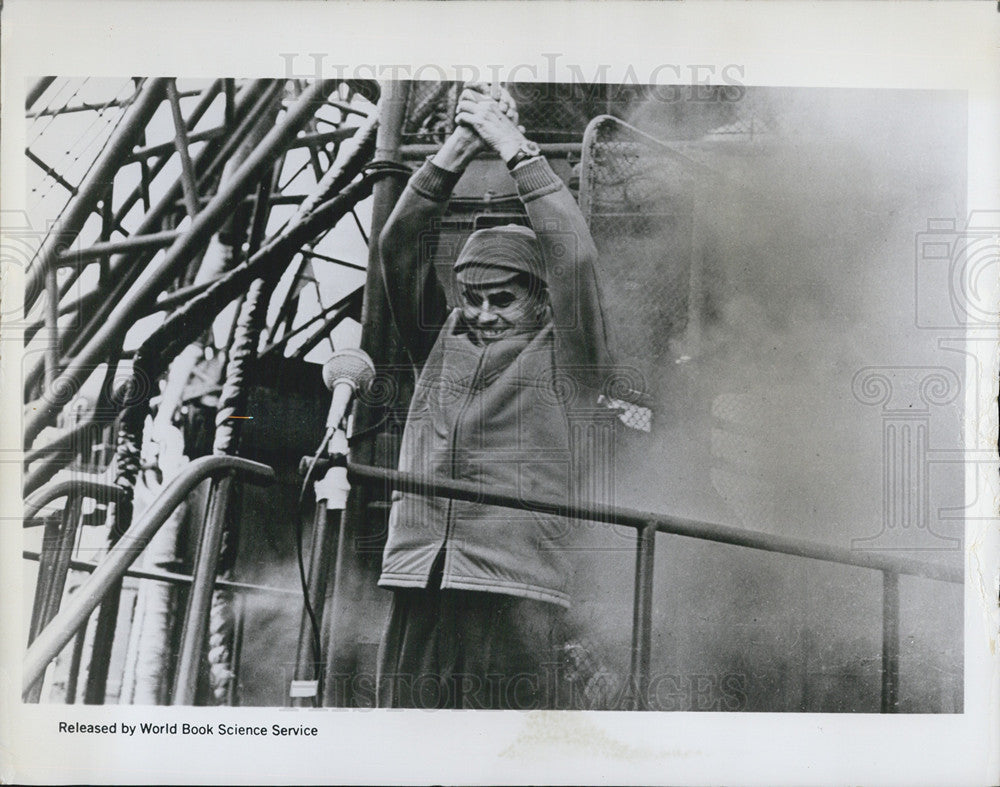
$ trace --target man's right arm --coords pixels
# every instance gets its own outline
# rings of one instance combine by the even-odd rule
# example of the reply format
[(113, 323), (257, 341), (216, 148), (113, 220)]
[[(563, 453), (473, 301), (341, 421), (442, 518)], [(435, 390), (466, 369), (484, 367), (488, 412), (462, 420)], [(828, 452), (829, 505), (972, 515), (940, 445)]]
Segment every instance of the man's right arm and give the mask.
[(444, 291), (434, 272), (429, 241), (439, 231), (435, 225), (443, 214), (452, 191), (468, 163), (482, 148), (478, 138), (467, 129), (459, 128), (453, 133), (434, 157), (425, 162), (410, 179), (379, 236), (379, 256), (388, 301), (401, 338), (414, 364), (422, 364), (433, 345), (447, 312)]

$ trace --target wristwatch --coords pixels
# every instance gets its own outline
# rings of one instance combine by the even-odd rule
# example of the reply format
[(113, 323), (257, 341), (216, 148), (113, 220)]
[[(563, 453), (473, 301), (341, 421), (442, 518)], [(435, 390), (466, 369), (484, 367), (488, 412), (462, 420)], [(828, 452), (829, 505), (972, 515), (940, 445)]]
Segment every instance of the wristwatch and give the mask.
[(540, 156), (541, 152), (539, 145), (533, 141), (525, 140), (520, 145), (516, 153), (506, 161), (507, 168), (511, 171), (520, 163), (528, 159)]

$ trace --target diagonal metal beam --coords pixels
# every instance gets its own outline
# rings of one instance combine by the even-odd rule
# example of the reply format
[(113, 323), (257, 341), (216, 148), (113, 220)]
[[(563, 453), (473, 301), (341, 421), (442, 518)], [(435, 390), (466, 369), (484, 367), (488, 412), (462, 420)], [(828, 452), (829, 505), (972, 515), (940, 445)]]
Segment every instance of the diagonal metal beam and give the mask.
[[(211, 143), (198, 154), (195, 167), (200, 171), (208, 171), (229, 157), (259, 118), (260, 113), (270, 104), (280, 86), (271, 80), (255, 80), (241, 90), (237, 99), (237, 114), (241, 122), (228, 138), (218, 144)], [(102, 297), (97, 310), (87, 315), (87, 322), (73, 336), (67, 352), (71, 355), (78, 353), (89, 341), (101, 325), (105, 323), (113, 307), (125, 294), (141, 273), (148, 258), (144, 252), (133, 252), (114, 258), (110, 267), (111, 289), (101, 288)], [(154, 234), (160, 230), (163, 217), (172, 211), (181, 193), (181, 185), (178, 178), (151, 211), (144, 216), (133, 234), (140, 235)], [(36, 362), (25, 374), (24, 389), (28, 399), (41, 377), (42, 365)], [(115, 215), (116, 224), (122, 216), (140, 197), (141, 187), (137, 187)], [(207, 92), (188, 121), (191, 125), (199, 108), (207, 109), (212, 97), (218, 93)], [(83, 269), (82, 265), (73, 269), (64, 284), (64, 294)], [(169, 156), (150, 166), (150, 175), (154, 177)], [(61, 350), (66, 354), (65, 345)]]
[[(241, 104), (242, 112), (238, 126), (218, 147), (212, 146), (200, 152), (195, 164), (200, 180), (221, 169), (240, 147), (280, 92), (281, 84), (270, 80), (259, 80), (249, 86), (245, 94), (246, 101)], [(105, 323), (115, 303), (122, 298), (143, 270), (142, 265), (147, 258), (124, 257), (120, 262), (112, 264), (113, 279), (118, 278), (115, 274), (120, 270), (122, 274), (110, 296), (100, 310), (94, 314), (75, 339), (69, 349), (71, 355), (78, 353), (90, 340), (101, 325)], [(173, 210), (175, 201), (181, 196), (182, 187), (179, 179), (174, 182), (154, 208), (145, 215), (135, 233), (146, 233), (155, 231), (163, 218)], [(234, 202), (243, 196), (235, 195)]]
[(41, 78), (34, 83), (29, 90), (26, 97), (25, 108), (30, 109), (34, 104), (55, 80), (55, 76), (50, 76)]
[[(99, 362), (106, 349), (122, 339), (138, 313), (156, 297), (165, 283), (205, 245), (230, 214), (232, 200), (239, 197), (258, 180), (292, 141), (299, 130), (316, 111), (317, 104), (327, 97), (337, 86), (336, 80), (318, 80), (305, 90), (278, 125), (272, 129), (233, 175), (219, 190), (210, 204), (198, 214), (187, 231), (170, 248), (140, 285), (129, 290), (87, 344), (68, 364), (53, 385), (54, 389), (67, 390), (83, 383), (94, 365)], [(52, 422), (63, 405), (45, 401), (43, 396), (36, 409), (30, 410), (25, 422), (25, 441), (29, 444), (45, 426)]]
[(74, 241), (113, 177), (123, 159), (135, 145), (136, 141), (162, 100), (167, 83), (167, 79), (157, 78), (146, 81), (134, 104), (126, 111), (120, 124), (112, 135), (107, 145), (80, 185), (78, 195), (67, 207), (58, 227), (48, 233), (34, 261), (27, 271), (25, 290), (25, 307), (29, 309), (41, 292), (46, 273), (52, 268), (61, 249)]
[[(193, 109), (186, 122), (186, 130), (191, 132), (210, 107), (221, 88), (221, 80), (217, 80), (204, 91)], [(141, 195), (140, 187), (136, 187), (123, 202), (114, 215), (115, 226), (119, 227), (121, 222), (139, 199)], [(164, 143), (161, 157), (150, 166), (150, 176), (155, 178), (172, 157), (173, 151), (173, 143)], [(149, 147), (133, 152), (126, 160), (126, 163), (146, 157), (138, 155)], [(258, 81), (251, 84), (247, 89), (247, 96), (252, 91), (262, 90), (262, 82)]]
[[(128, 107), (132, 102), (132, 96), (124, 99), (114, 99), (104, 102), (83, 102), (58, 108), (44, 109), (37, 112), (30, 112), (25, 116), (29, 119), (37, 119), (43, 117), (55, 115), (62, 116), (66, 114), (86, 112), (98, 112), (115, 107)], [(185, 91), (178, 94), (182, 97), (197, 95), (200, 91)]]
[(189, 145), (184, 118), (176, 85), (176, 80), (172, 80), (167, 83), (166, 90), (175, 129), (174, 143), (181, 162), (181, 179), (186, 208), (189, 216), (193, 219), (198, 212), (198, 195), (194, 169), (189, 150)]
[(57, 183), (69, 192), (75, 197), (78, 193), (78, 188), (68, 181), (63, 178), (56, 170), (45, 162), (33, 152), (30, 148), (26, 148), (25, 153), (28, 159), (42, 170)]

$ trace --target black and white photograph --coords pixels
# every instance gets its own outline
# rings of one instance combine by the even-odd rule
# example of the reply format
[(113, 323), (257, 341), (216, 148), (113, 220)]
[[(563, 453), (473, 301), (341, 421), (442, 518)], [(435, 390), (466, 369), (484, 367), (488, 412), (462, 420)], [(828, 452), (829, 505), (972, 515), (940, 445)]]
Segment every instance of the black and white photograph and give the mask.
[[(88, 73), (72, 57), (19, 62), (4, 82), (3, 295), (3, 419), (5, 712), (59, 753), (58, 764), (19, 771), (17, 735), (3, 773), (15, 781), (399, 782), (896, 783), (891, 764), (920, 739), (923, 780), (990, 784), (996, 627), (996, 307), (1000, 213), (994, 150), (982, 150), (1000, 108), (995, 75), (977, 87), (964, 78), (835, 80), (738, 57), (742, 44), (712, 60), (658, 48), (637, 20), (676, 18), (654, 4), (610, 3), (637, 15), (615, 23), (644, 50), (582, 61), (570, 47), (505, 48), (482, 5), (377, 4), (315, 18), (358, 24), (420, 18), (414, 36), (481, 28), (500, 67), (449, 55), (394, 54), (391, 34), (367, 61), (282, 34), (261, 54), (265, 20), (245, 21), (260, 68), (194, 51), (219, 28), (206, 26), (169, 58), (99, 59)], [(782, 755), (770, 725), (815, 730), (818, 755)], [(537, 23), (570, 18), (570, 6), (541, 3)], [(708, 750), (749, 754), (744, 766), (711, 761)], [(608, 21), (607, 12), (584, 2), (579, 20)], [(524, 4), (497, 3), (520, 21), (532, 18)], [(392, 748), (412, 766), (374, 764)], [(957, 767), (960, 746), (984, 748)], [(454, 741), (431, 756), (434, 738)]]

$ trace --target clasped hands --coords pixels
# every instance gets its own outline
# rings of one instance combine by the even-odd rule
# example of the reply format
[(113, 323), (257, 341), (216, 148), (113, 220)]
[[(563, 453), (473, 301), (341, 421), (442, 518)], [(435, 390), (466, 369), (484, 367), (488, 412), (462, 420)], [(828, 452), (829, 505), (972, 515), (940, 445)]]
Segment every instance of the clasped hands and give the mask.
[(526, 140), (523, 126), (518, 125), (518, 113), (516, 103), (506, 88), (497, 84), (466, 83), (459, 97), (456, 110), (456, 134), (472, 132), (475, 141), (471, 144), (478, 147), (478, 152), (489, 149), (497, 153), (503, 161), (507, 161), (515, 155)]

